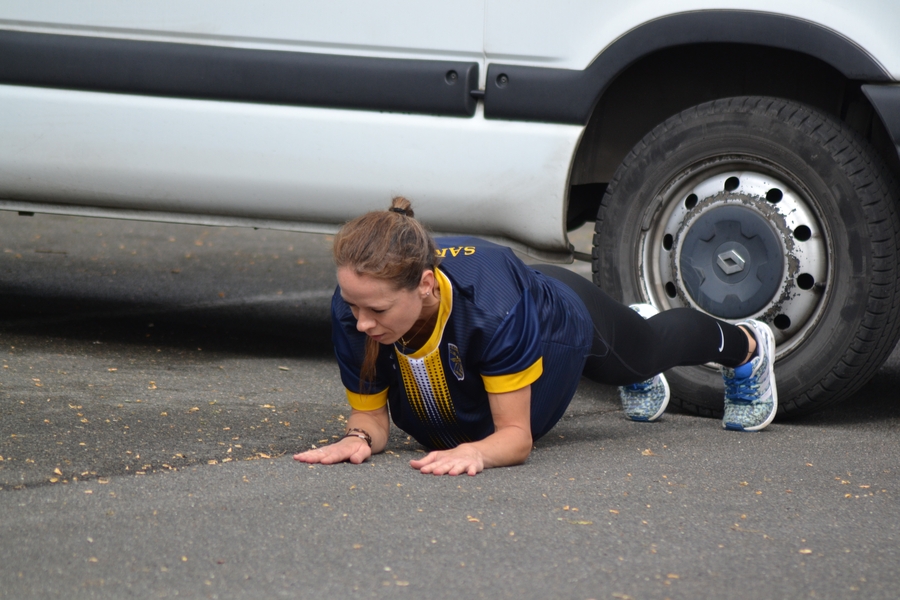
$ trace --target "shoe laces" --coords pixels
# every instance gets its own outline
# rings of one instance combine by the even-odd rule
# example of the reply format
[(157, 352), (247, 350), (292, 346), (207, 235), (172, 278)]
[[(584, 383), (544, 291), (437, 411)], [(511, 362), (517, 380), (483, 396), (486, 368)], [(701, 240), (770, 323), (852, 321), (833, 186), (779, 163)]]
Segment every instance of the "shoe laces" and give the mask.
[(726, 397), (731, 401), (744, 402), (749, 403), (759, 398), (759, 379), (752, 373), (743, 377), (737, 377), (726, 375), (724, 379), (726, 390)]
[(627, 389), (632, 391), (641, 392), (647, 391), (652, 388), (654, 382), (654, 378), (653, 378), (640, 382), (623, 386)]

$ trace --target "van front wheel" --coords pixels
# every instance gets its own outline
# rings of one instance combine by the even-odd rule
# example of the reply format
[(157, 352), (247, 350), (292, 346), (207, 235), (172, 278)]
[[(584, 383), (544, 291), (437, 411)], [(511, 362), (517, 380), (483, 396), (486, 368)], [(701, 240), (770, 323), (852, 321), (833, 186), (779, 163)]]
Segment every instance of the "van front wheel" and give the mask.
[[(900, 220), (897, 213), (896, 188), (887, 168), (866, 141), (838, 121), (803, 105), (769, 97), (738, 97), (702, 104), (676, 115), (654, 129), (627, 156), (609, 184), (596, 221), (593, 255), (594, 282), (625, 303), (648, 302), (661, 309), (690, 306), (732, 323), (751, 317), (768, 323), (777, 336), (776, 372), (781, 416), (807, 413), (851, 396), (873, 375), (891, 352), (900, 334)], [(673, 391), (673, 403), (699, 414), (719, 417), (723, 408), (722, 381), (712, 365), (672, 369), (667, 375)]]

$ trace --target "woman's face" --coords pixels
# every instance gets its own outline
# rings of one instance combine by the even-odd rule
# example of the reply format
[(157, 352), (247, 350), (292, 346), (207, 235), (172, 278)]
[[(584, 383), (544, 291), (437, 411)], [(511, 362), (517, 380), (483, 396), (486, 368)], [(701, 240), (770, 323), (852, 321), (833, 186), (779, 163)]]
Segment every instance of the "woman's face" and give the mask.
[(435, 284), (433, 271), (424, 271), (418, 287), (412, 290), (394, 288), (391, 283), (367, 274), (358, 274), (348, 267), (342, 267), (337, 270), (337, 277), (343, 299), (348, 305), (357, 321), (357, 329), (382, 344), (389, 345), (397, 341), (411, 329), (416, 321), (423, 316), (424, 301), (432, 290)]

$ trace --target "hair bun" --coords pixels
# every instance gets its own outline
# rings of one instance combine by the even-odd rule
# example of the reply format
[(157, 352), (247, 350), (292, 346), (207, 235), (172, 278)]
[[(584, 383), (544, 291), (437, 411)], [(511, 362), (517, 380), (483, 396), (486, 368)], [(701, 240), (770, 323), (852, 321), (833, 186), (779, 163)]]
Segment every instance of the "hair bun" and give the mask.
[(411, 218), (415, 218), (415, 214), (409, 201), (404, 196), (393, 196), (389, 211), (398, 213)]

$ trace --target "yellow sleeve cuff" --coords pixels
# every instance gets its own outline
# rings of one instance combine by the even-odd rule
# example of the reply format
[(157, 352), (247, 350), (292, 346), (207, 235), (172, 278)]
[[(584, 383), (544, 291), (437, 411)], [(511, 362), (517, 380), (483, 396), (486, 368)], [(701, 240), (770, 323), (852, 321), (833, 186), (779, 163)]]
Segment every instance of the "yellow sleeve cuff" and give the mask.
[(526, 369), (517, 373), (494, 376), (482, 375), (485, 388), (488, 393), (505, 393), (515, 391), (523, 388), (535, 382), (541, 375), (543, 371), (542, 361), (542, 357)]
[(388, 390), (386, 389), (381, 392), (370, 395), (355, 393), (345, 389), (350, 406), (354, 409), (364, 411), (371, 411), (381, 408), (387, 404)]

